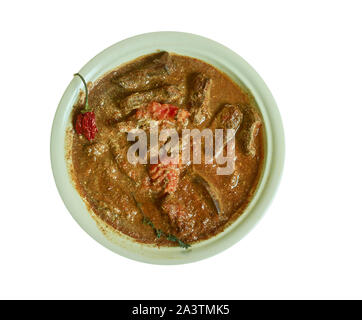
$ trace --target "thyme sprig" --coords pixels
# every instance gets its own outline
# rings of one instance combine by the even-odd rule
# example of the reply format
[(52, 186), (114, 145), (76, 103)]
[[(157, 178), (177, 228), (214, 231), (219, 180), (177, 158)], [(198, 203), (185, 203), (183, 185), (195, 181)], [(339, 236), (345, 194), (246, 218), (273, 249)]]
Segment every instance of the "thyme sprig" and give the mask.
[(182, 241), (174, 235), (165, 233), (165, 232), (160, 229), (156, 228), (153, 223), (144, 213), (141, 205), (136, 199), (133, 193), (131, 193), (131, 194), (136, 205), (142, 214), (143, 216), (143, 223), (151, 227), (155, 233), (157, 238), (165, 237), (165, 238), (170, 241), (175, 242), (182, 248), (187, 249), (192, 245), (186, 243)]
[(161, 229), (157, 229), (152, 222), (148, 217), (144, 216), (143, 219), (143, 223), (150, 226), (154, 230), (157, 237), (158, 238), (160, 238), (162, 236), (166, 237), (166, 239), (170, 241), (175, 242), (181, 247), (185, 249), (188, 249), (191, 245), (184, 242), (172, 234), (167, 234), (163, 231)]

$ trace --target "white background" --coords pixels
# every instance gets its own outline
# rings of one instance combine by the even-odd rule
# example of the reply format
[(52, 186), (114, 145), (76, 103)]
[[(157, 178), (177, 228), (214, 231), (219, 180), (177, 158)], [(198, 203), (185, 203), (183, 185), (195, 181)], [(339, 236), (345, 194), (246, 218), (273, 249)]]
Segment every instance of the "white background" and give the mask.
[[(361, 142), (362, 90), (362, 8), (359, 1), (106, 1), (2, 1), (0, 7), (0, 86), (1, 90), (0, 133), (0, 188), (0, 298), (68, 298), (171, 299), (336, 298), (362, 298), (362, 208), (361, 203), (362, 161)], [(64, 206), (57, 192), (51, 171), (49, 149), (51, 124), (57, 105), (73, 74), (95, 55), (116, 42), (136, 34), (162, 30), (191, 32), (216, 40), (237, 52), (253, 66), (269, 86), (280, 108), (285, 128), (287, 150), (284, 175), (276, 197), (265, 216), (253, 231), (235, 246), (216, 256), (194, 264), (175, 266), (148, 265), (129, 260), (112, 253), (94, 241), (78, 226)]]

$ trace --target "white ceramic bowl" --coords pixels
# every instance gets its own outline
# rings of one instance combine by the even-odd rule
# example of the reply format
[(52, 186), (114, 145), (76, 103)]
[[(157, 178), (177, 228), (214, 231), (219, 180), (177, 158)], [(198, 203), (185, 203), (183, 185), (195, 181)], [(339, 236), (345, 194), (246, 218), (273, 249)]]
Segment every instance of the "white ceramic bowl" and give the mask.
[(279, 112), (271, 93), (259, 75), (237, 54), (220, 44), (207, 38), (187, 33), (173, 32), (154, 32), (140, 35), (121, 41), (103, 51), (86, 64), (80, 71), (87, 81), (93, 81), (108, 71), (124, 63), (146, 54), (161, 50), (165, 50), (179, 54), (198, 58), (213, 65), (227, 74), (237, 83), (244, 84), (253, 94), (264, 119), (266, 139), (265, 166), (259, 185), (252, 200), (242, 215), (224, 231), (211, 239), (195, 244), (188, 251), (178, 247), (162, 248), (138, 243), (129, 237), (114, 232), (103, 223), (96, 220), (90, 212), (74, 187), (69, 176), (65, 156), (65, 136), (66, 130), (70, 125), (70, 114), (75, 103), (80, 89), (84, 88), (79, 78), (74, 78), (68, 86), (60, 102), (54, 118), (51, 137), (51, 160), (54, 177), (59, 192), (67, 208), (79, 225), (92, 237), (102, 245), (119, 254), (128, 258), (143, 262), (157, 264), (180, 264), (192, 262), (212, 256), (228, 248), (237, 242), (250, 231), (264, 214), (276, 191), (282, 172), (285, 150), (283, 128)]

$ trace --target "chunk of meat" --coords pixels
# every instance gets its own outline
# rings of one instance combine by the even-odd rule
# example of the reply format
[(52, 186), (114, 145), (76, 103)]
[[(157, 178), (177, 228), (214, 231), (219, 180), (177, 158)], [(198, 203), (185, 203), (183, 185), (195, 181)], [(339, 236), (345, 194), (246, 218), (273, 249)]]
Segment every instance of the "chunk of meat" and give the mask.
[(188, 176), (185, 176), (180, 180), (178, 190), (174, 193), (168, 195), (161, 200), (161, 209), (168, 216), (177, 236), (184, 240), (191, 241), (197, 240), (205, 232), (213, 230), (219, 218), (214, 209), (205, 198), (205, 190), (195, 183), (192, 178)]
[(257, 152), (257, 138), (259, 134), (260, 130), (262, 126), (262, 121), (258, 113), (254, 109), (249, 107), (245, 107), (243, 125), (242, 124), (241, 136), (243, 152), (253, 158)]
[(151, 62), (134, 70), (129, 71), (112, 81), (118, 84), (125, 89), (130, 90), (142, 90), (153, 87), (162, 83), (166, 80), (167, 76), (173, 72), (174, 68), (170, 54), (167, 52), (162, 52), (160, 56), (156, 58)]
[(187, 209), (184, 203), (178, 201), (178, 198), (171, 195), (168, 195), (162, 203), (161, 207), (163, 211), (167, 214), (171, 222), (171, 225), (176, 228), (178, 232), (182, 235), (183, 238), (186, 237), (192, 233), (196, 220), (191, 218), (193, 216), (188, 214)]
[(237, 131), (241, 123), (243, 118), (243, 114), (239, 108), (237, 106), (229, 104), (226, 104), (216, 115), (213, 120), (210, 126), (211, 129), (233, 129)]
[(254, 161), (247, 157), (243, 156), (244, 161), (235, 161), (235, 169), (232, 174), (222, 175), (218, 175), (217, 171), (219, 166), (212, 164), (192, 164), (192, 176), (200, 175), (207, 183), (212, 195), (211, 197), (218, 201), (220, 208), (220, 214), (213, 214), (222, 219), (228, 216), (238, 208), (247, 198), (250, 190), (245, 187), (245, 178), (246, 176), (245, 171)]
[(206, 179), (201, 176), (197, 174), (195, 176), (195, 181), (204, 187), (208, 194), (216, 210), (217, 214), (221, 214), (225, 211), (223, 211), (222, 202), (220, 201), (220, 197), (216, 187), (213, 185)]
[(132, 110), (137, 109), (147, 104), (152, 101), (156, 101), (164, 103), (172, 103), (176, 101), (181, 97), (182, 93), (176, 86), (171, 85), (145, 91), (134, 93), (121, 100), (119, 107), (123, 112), (124, 116), (125, 115), (129, 114)]
[[(209, 128), (213, 130), (218, 129), (225, 129), (223, 130), (231, 129), (235, 130), (235, 134), (236, 133), (240, 126), (243, 119), (243, 114), (239, 108), (237, 106), (229, 104), (226, 104), (216, 115), (213, 120)], [(223, 135), (224, 142), (224, 146), (226, 145), (228, 141), (227, 136), (227, 132), (224, 132)]]
[(256, 140), (260, 129), (262, 124), (261, 121), (257, 120), (251, 126), (248, 134), (247, 149), (249, 155), (251, 155), (251, 157), (255, 157), (257, 149), (256, 148)]
[(210, 95), (212, 83), (212, 80), (204, 75), (205, 74), (198, 73), (193, 79), (190, 92), (190, 101), (189, 101), (191, 108), (191, 113), (193, 117), (193, 123), (198, 125), (204, 122), (209, 115), (209, 109)]

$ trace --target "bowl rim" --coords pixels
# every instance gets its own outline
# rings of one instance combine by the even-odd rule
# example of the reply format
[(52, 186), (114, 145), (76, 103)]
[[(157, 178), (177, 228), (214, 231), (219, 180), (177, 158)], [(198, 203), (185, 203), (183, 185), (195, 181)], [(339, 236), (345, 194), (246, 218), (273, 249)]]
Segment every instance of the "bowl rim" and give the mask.
[(197, 261), (210, 257), (227, 249), (239, 241), (258, 223), (270, 204), (277, 190), (282, 174), (284, 164), (285, 152), (284, 132), (281, 117), (275, 101), (270, 91), (262, 79), (257, 73), (246, 61), (233, 51), (217, 42), (195, 34), (170, 31), (161, 31), (142, 34), (123, 40), (107, 48), (90, 60), (79, 72), (89, 81), (93, 81), (121, 64), (143, 55), (160, 50), (164, 50), (197, 58), (211, 64), (228, 75), (236, 82), (247, 87), (254, 97), (264, 120), (266, 143), (264, 171), (260, 179), (259, 185), (244, 213), (222, 232), (210, 239), (202, 241), (188, 250), (177, 248), (159, 248), (138, 243), (126, 236), (120, 235), (115, 236), (105, 225), (100, 227), (99, 222), (89, 210), (72, 183), (68, 170), (66, 158), (65, 137), (70, 120), (70, 114), (79, 92), (82, 87), (79, 79), (73, 78), (63, 94), (54, 117), (51, 134), (50, 149), (52, 171), (58, 191), (67, 209), (80, 226), (97, 242), (111, 250), (127, 258), (142, 262), (154, 264), (183, 264)]

